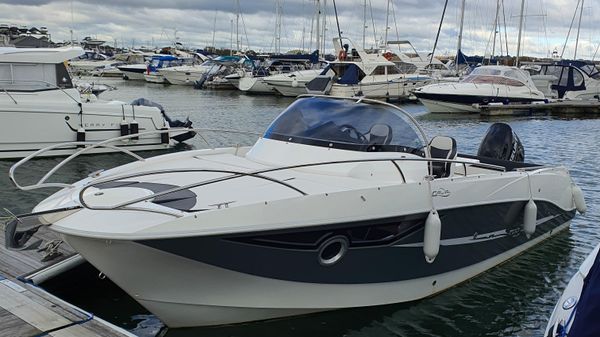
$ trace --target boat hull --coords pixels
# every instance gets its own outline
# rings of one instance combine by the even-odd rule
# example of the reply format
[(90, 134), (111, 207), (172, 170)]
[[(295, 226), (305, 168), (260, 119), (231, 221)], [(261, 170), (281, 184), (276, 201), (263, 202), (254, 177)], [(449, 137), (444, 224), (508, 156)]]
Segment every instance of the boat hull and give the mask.
[[(476, 239), (477, 234), (461, 238), (448, 238), (442, 241), (439, 255), (433, 263), (427, 263), (423, 255), (422, 230), (415, 231), (410, 235), (391, 243), (349, 250), (342, 262), (332, 266), (324, 266), (317, 263), (318, 250), (305, 250), (286, 247), (286, 242), (276, 238), (291, 237), (298, 233), (288, 232), (249, 233), (234, 235), (130, 241), (126, 240), (103, 240), (68, 234), (62, 234), (66, 241), (90, 262), (170, 327), (209, 326), (275, 318), (321, 311), (408, 302), (428, 297), (465, 281), (517, 255), (569, 226), (574, 211), (564, 211), (549, 203), (539, 201), (538, 226), (533, 236), (527, 239), (519, 226)], [(453, 211), (440, 211), (447, 232), (472, 232), (474, 228), (480, 228), (479, 233), (488, 233), (495, 226), (506, 226), (502, 216), (491, 225), (483, 221), (492, 215), (480, 213), (480, 208), (472, 208), (472, 215), (464, 209)], [(422, 221), (427, 214), (414, 214), (393, 221), (402, 224), (406, 221)], [(506, 213), (511, 204), (488, 205), (497, 212)], [(310, 229), (329, 231), (341, 225), (335, 224), (326, 228)], [(474, 239), (471, 244), (460, 244), (456, 242)]]
[(143, 75), (145, 80), (150, 83), (164, 84), (168, 84), (168, 83), (163, 75), (156, 73), (148, 73)]
[(484, 105), (490, 103), (515, 104), (522, 103), (530, 103), (544, 100), (525, 97), (497, 97), (485, 95), (484, 96), (472, 95), (435, 94), (429, 93), (416, 92), (415, 94), (424, 106), (432, 113), (449, 114), (472, 113), (479, 113), (480, 110), (475, 105)]
[(179, 71), (166, 71), (158, 70), (170, 84), (177, 85), (184, 85), (193, 86), (196, 81), (200, 80), (204, 72)]
[(414, 90), (423, 86), (433, 83), (433, 79), (428, 80), (422, 79), (415, 80), (403, 79), (397, 79), (389, 82), (367, 82), (356, 85), (348, 85), (334, 84), (328, 94), (332, 96), (351, 97), (362, 96), (367, 98), (388, 99), (407, 99), (412, 96)]
[[(135, 112), (135, 119), (139, 126), (139, 132), (156, 131), (164, 126), (164, 120), (158, 109), (146, 107), (133, 107), (128, 104), (112, 104), (98, 102), (88, 103), (82, 103), (81, 109), (62, 92), (50, 91), (44, 91), (36, 93), (11, 93), (12, 98), (16, 100), (19, 104), (12, 103), (9, 98), (0, 94), (0, 117), (2, 121), (0, 125), (0, 158), (17, 158), (24, 157), (40, 149), (61, 143), (77, 141), (77, 133), (82, 127), (85, 132), (85, 141), (96, 142), (116, 137), (121, 136), (121, 123), (124, 117), (128, 127)], [(159, 134), (141, 136), (139, 140), (117, 141), (113, 145), (135, 151), (166, 149), (170, 144), (162, 144)], [(75, 145), (65, 148), (54, 150), (41, 154), (46, 156), (61, 155), (69, 155), (79, 150)], [(97, 148), (85, 153), (115, 152), (112, 148)], [(78, 94), (75, 90), (72, 95)]]

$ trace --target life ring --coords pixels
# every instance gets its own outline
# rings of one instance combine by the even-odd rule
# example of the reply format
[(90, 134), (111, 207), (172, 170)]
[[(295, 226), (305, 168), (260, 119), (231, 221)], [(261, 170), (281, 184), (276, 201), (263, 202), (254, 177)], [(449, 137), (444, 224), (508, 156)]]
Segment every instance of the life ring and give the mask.
[(338, 55), (338, 59), (342, 61), (344, 61), (346, 59), (347, 55), (346, 51), (343, 49), (339, 51)]
[(387, 52), (383, 54), (383, 57), (387, 59), (389, 61), (391, 61), (394, 55), (394, 54), (390, 52)]

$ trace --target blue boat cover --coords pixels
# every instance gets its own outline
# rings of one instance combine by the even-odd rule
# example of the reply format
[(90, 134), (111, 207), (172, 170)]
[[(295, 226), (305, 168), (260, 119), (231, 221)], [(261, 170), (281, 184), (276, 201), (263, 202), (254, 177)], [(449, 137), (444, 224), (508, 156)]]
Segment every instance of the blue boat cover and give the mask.
[(576, 314), (568, 335), (570, 337), (596, 337), (600, 336), (600, 254), (597, 254), (593, 265), (585, 279), (579, 302), (577, 305)]
[(358, 66), (354, 64), (350, 64), (345, 70), (343, 76), (339, 79), (337, 83), (342, 84), (347, 84), (351, 85), (358, 84), (360, 79), (359, 80), (359, 76), (360, 70)]

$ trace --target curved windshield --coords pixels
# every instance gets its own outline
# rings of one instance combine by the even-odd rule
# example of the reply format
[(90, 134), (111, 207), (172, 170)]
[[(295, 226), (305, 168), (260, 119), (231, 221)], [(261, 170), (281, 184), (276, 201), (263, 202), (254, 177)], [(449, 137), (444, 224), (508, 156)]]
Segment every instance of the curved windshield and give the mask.
[(486, 84), (493, 84), (523, 87), (528, 81), (526, 75), (519, 70), (510, 68), (506, 69), (493, 68), (479, 67), (481, 68), (476, 68), (466, 77), (462, 81), (463, 83)]
[(296, 143), (359, 151), (385, 151), (408, 152), (423, 156), (424, 143), (410, 121), (397, 110), (386, 105), (361, 103), (351, 100), (334, 99), (319, 97), (301, 98), (291, 105), (270, 125), (263, 138), (279, 140)]

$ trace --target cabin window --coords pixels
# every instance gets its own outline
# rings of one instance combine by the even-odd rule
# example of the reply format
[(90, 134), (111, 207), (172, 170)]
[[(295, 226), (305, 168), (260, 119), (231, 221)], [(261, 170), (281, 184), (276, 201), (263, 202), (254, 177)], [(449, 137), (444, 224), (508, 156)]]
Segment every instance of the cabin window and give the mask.
[[(52, 64), (0, 64), (0, 84), (3, 89), (17, 91), (31, 91), (44, 90), (56, 88), (57, 84), (57, 74), (56, 65)], [(70, 84), (70, 79), (68, 81)]]
[(387, 74), (389, 75), (396, 74), (400, 74), (400, 73), (399, 69), (395, 66), (388, 66), (387, 69)]
[(578, 87), (583, 85), (584, 83), (584, 79), (583, 75), (578, 71), (579, 70), (573, 69), (573, 78), (574, 86)]
[(385, 75), (386, 73), (385, 74), (386, 67), (384, 66), (377, 66), (372, 73), (372, 75)]

